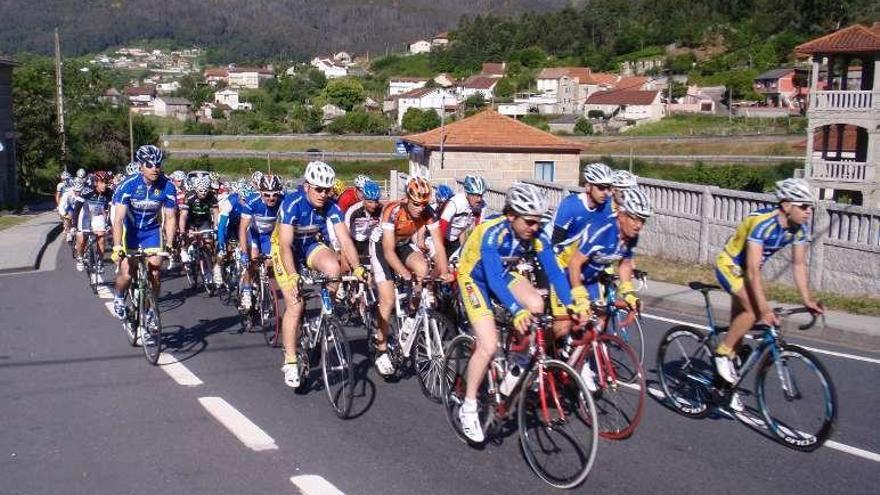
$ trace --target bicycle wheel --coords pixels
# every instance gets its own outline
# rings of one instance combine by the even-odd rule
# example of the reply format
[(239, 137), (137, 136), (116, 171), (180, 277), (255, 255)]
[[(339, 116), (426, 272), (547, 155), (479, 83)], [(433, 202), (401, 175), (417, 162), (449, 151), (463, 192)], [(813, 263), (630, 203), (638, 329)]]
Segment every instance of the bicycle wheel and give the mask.
[(146, 359), (151, 365), (156, 365), (160, 356), (162, 344), (162, 328), (158, 303), (155, 295), (147, 283), (146, 294), (143, 295), (143, 308), (141, 312), (141, 335), (142, 345)]
[(126, 317), (122, 322), (123, 330), (130, 345), (134, 347), (137, 346), (140, 319), (138, 307), (138, 290), (135, 283), (131, 283), (125, 294)]
[[(444, 356), (444, 373), (441, 382), (441, 395), (448, 422), (458, 438), (470, 445), (471, 441), (462, 431), (458, 413), (464, 401), (467, 383), (467, 367), (475, 345), (475, 339), (468, 335), (459, 335), (450, 342)], [(485, 425), (492, 409), (486, 380), (484, 380), (478, 392), (477, 398), (481, 421)]]
[(631, 436), (641, 419), (643, 411), (646, 393), (645, 375), (634, 351), (621, 338), (611, 335), (603, 334), (598, 336), (596, 352), (600, 356), (592, 355), (593, 359), (584, 363), (584, 366), (592, 366), (593, 374), (598, 389), (593, 395), (596, 406), (600, 437), (617, 440)]
[[(417, 333), (410, 359), (413, 368), (417, 374), (420, 387), (423, 393), (429, 400), (439, 403), (441, 399), (441, 388), (440, 383), (443, 375), (444, 345), (451, 337), (454, 331), (452, 324), (444, 314), (434, 311), (429, 311), (425, 322), (420, 322), (419, 328), (415, 329)], [(427, 334), (423, 326), (427, 322)]]
[(656, 362), (658, 379), (670, 406), (682, 415), (694, 418), (705, 418), (710, 412), (710, 388), (713, 383), (715, 374), (711, 351), (707, 343), (705, 333), (688, 326), (681, 325), (669, 329), (662, 339), (658, 348)]
[(280, 322), (278, 306), (279, 303), (275, 281), (272, 279), (264, 280), (260, 285), (260, 290), (258, 296), (258, 306), (260, 325), (260, 329), (268, 346), (273, 347), (278, 346), (279, 336)]
[(351, 411), (354, 381), (350, 347), (341, 325), (333, 319), (325, 319), (323, 332), (321, 364), (324, 383), (328, 398), (337, 416), (345, 419)]
[(598, 430), (591, 426), (597, 424), (596, 408), (590, 393), (576, 372), (566, 363), (553, 359), (548, 359), (531, 370), (522, 386), (517, 408), (517, 420), (521, 447), (527, 463), (534, 473), (544, 481), (554, 487), (566, 489), (578, 486), (587, 478), (595, 459), (598, 440)]
[(95, 242), (91, 237), (87, 244), (86, 255), (85, 271), (88, 277), (90, 287), (94, 295), (97, 294), (97, 289), (98, 285), (97, 274), (98, 258), (97, 256)]
[(781, 440), (783, 444), (793, 449), (803, 451), (812, 451), (823, 445), (832, 432), (837, 413), (836, 392), (830, 377), (821, 362), (807, 350), (794, 345), (783, 345), (776, 360), (770, 352), (764, 358), (757, 373), (755, 386), (758, 404), (770, 431)]
[(617, 310), (615, 313), (615, 322), (611, 334), (620, 337), (635, 353), (638, 359), (640, 365), (644, 366), (645, 349), (644, 336), (640, 320), (637, 315), (627, 310)]

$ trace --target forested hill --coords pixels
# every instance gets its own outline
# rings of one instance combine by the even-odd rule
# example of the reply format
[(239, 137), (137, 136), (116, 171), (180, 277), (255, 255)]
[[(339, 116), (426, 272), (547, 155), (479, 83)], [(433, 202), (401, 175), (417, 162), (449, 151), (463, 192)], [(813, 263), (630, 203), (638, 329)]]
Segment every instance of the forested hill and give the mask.
[(570, 3), (565, 0), (62, 0), (0, 0), (0, 53), (16, 53), (24, 51), (49, 53), (53, 50), (52, 29), (57, 26), (61, 33), (65, 55), (76, 55), (99, 51), (131, 41), (149, 39), (172, 40), (182, 45), (197, 44), (211, 49), (211, 58), (230, 60), (269, 57), (306, 57), (315, 53), (336, 50), (382, 53), (388, 48), (399, 48), (403, 44), (453, 28), (462, 15), (493, 13), (503, 15), (518, 13), (526, 10), (543, 11), (560, 8)]

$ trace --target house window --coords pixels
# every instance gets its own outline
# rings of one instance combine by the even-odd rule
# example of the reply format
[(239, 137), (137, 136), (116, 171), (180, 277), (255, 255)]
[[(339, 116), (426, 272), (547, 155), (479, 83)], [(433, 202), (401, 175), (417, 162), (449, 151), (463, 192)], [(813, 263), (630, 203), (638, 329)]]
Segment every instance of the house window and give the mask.
[(555, 162), (551, 161), (535, 161), (535, 179), (548, 182), (553, 182), (555, 178)]

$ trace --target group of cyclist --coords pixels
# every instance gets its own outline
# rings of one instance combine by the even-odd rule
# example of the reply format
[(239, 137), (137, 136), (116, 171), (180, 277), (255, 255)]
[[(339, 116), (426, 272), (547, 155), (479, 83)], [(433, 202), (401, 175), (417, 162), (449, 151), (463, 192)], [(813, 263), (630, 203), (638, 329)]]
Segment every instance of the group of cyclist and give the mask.
[[(153, 145), (140, 146), (125, 176), (79, 170), (75, 179), (63, 174), (58, 190), (58, 210), (71, 232), (76, 231), (77, 254), (82, 257), (83, 233), (94, 232), (103, 250), (103, 236), (112, 224), (112, 259), (118, 266), (113, 307), (118, 318), (125, 318), (124, 292), (131, 281), (126, 255), (141, 249), (147, 254), (153, 290), (159, 291), (160, 251), (177, 252), (181, 263), (189, 262), (188, 244), (200, 235), (215, 259), (213, 278), (219, 284), (224, 263), (239, 263), (242, 268), (239, 306), (244, 310), (251, 308), (254, 273), (260, 263), (270, 264), (286, 305), (281, 325), (283, 353), (282, 372), (286, 386), (299, 387), (302, 376), (295, 347), (304, 309), (300, 277), (305, 269), (333, 278), (349, 273), (360, 281), (372, 283), (378, 298), (374, 367), (384, 377), (396, 372), (388, 351), (389, 326), (395, 307), (395, 286), (402, 280), (418, 286), (428, 276), (456, 283), (463, 311), (477, 343), (468, 364), (466, 397), (458, 414), (464, 434), (474, 442), (484, 442), (476, 398), (480, 384), (499, 344), (495, 306), (503, 307), (516, 331), (526, 333), (536, 316), (549, 310), (554, 317), (554, 348), (561, 349), (575, 326), (591, 319), (591, 303), (601, 300), (600, 273), (615, 269), (619, 279), (618, 296), (631, 308), (639, 311), (641, 303), (633, 287), (634, 253), (641, 232), (653, 212), (652, 204), (632, 173), (592, 162), (583, 169), (584, 191), (566, 196), (552, 213), (544, 193), (532, 184), (516, 182), (506, 190), (502, 211), (492, 213), (483, 200), (489, 185), (481, 176), (467, 175), (458, 194), (446, 185), (433, 186), (424, 178), (410, 177), (401, 198), (385, 198), (378, 183), (361, 174), (346, 190), (330, 165), (317, 160), (307, 164), (301, 183), (287, 188), (279, 176), (257, 172), (248, 180), (225, 182), (209, 174), (190, 176), (180, 170), (165, 176), (162, 151)], [(794, 244), (795, 281), (808, 308), (822, 312), (807, 288), (804, 246), (808, 239), (807, 221), (815, 199), (804, 180), (788, 179), (777, 183), (778, 206), (753, 213), (739, 226), (717, 259), (717, 278), (732, 296), (734, 312), (730, 331), (715, 351), (719, 374), (730, 383), (737, 379), (732, 359), (740, 339), (757, 320), (775, 322), (762, 287), (760, 267), (769, 256), (789, 244)], [(548, 287), (537, 287), (510, 267), (509, 260), (529, 254), (537, 259)], [(588, 387), (594, 379), (588, 365), (580, 374)], [(539, 289), (549, 289), (549, 308), (545, 308), (545, 297)], [(338, 296), (339, 284), (329, 284), (331, 295)]]

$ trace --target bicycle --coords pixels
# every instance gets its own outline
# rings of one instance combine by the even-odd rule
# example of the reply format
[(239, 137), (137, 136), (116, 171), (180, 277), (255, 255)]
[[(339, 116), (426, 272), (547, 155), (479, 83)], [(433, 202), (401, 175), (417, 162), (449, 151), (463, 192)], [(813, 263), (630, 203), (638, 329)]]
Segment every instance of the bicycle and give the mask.
[(103, 271), (103, 260), (97, 249), (97, 236), (92, 232), (88, 232), (84, 234), (85, 236), (85, 246), (83, 256), (84, 271), (88, 279), (90, 287), (93, 293), (97, 294), (99, 271)]
[(162, 328), (158, 301), (149, 279), (149, 270), (146, 259), (151, 256), (170, 257), (169, 253), (165, 252), (155, 253), (147, 253), (141, 248), (135, 252), (124, 255), (129, 259), (129, 271), (133, 262), (137, 265), (130, 284), (125, 294), (126, 318), (122, 321), (123, 328), (130, 345), (137, 346), (139, 340), (144, 352), (145, 357), (150, 364), (156, 365), (161, 354), (162, 342)]
[[(568, 363), (549, 357), (546, 352), (545, 335), (552, 336), (552, 316), (542, 314), (532, 326), (529, 339), (523, 339), (517, 346), (512, 336), (516, 332), (504, 326), (500, 326), (503, 348), (496, 353), (488, 368), (477, 397), (483, 429), (488, 439), (498, 438), (505, 424), (515, 410), (521, 449), (528, 465), (537, 476), (550, 485), (559, 488), (572, 488), (582, 483), (589, 474), (595, 460), (599, 431), (591, 426), (598, 424), (596, 407), (591, 394), (576, 371)], [(466, 443), (471, 443), (461, 429), (458, 414), (464, 400), (467, 382), (467, 365), (477, 343), (473, 336), (462, 334), (454, 338), (447, 348), (444, 359), (445, 379), (441, 381), (441, 395), (448, 422), (458, 437)], [(511, 389), (505, 395), (502, 387), (512, 376), (514, 366), (508, 366), (510, 353), (519, 353), (528, 350), (528, 359)], [(552, 466), (545, 468), (539, 464), (541, 456), (552, 457)], [(566, 456), (564, 450), (567, 445), (573, 447), (573, 453)]]
[[(604, 289), (604, 298), (603, 312), (608, 317), (604, 325), (604, 331), (618, 337), (635, 351), (639, 365), (644, 366), (645, 347), (644, 342), (644, 334), (641, 323), (641, 315), (638, 308), (630, 308), (622, 299), (618, 299), (617, 286), (618, 276), (607, 272), (600, 272), (599, 280)], [(647, 272), (639, 270), (633, 270), (633, 278), (639, 284), (635, 291), (638, 292), (647, 286)]]
[(196, 289), (200, 283), (203, 285), (209, 297), (213, 297), (216, 291), (216, 287), (213, 278), (213, 253), (206, 242), (205, 237), (213, 238), (215, 234), (211, 229), (191, 233), (192, 241), (187, 250), (191, 260), (186, 264), (184, 269), (190, 288)]
[[(280, 330), (281, 322), (280, 299), (278, 293), (278, 287), (272, 271), (268, 264), (271, 259), (270, 255), (261, 254), (253, 261), (258, 264), (256, 282), (252, 281), (253, 288), (251, 293), (252, 301), (249, 311), (240, 310), (240, 314), (244, 331), (254, 331), (254, 326), (258, 325), (268, 347), (278, 347), (280, 340)], [(239, 297), (245, 297), (243, 292), (239, 289)]]
[(220, 256), (223, 260), (222, 269), (222, 280), (221, 285), (217, 288), (222, 290), (225, 295), (224, 302), (229, 303), (233, 301), (238, 291), (241, 272), (240, 266), (236, 258), (233, 254), (238, 252), (238, 244), (236, 239), (230, 239), (225, 250), (220, 252)]
[[(751, 331), (759, 335), (754, 345), (743, 342), (738, 350), (739, 378), (735, 384), (729, 384), (718, 376), (712, 353), (726, 327), (717, 326), (709, 302), (709, 291), (722, 289), (717, 285), (689, 282), (689, 288), (702, 293), (705, 301), (709, 332), (686, 325), (679, 325), (666, 332), (657, 350), (658, 377), (661, 387), (671, 406), (678, 413), (691, 418), (702, 418), (708, 416), (711, 405), (728, 405), (744, 378), (752, 369), (756, 369), (755, 386), (758, 408), (768, 429), (783, 445), (799, 451), (812, 451), (823, 445), (832, 433), (838, 409), (835, 389), (831, 378), (819, 360), (804, 348), (784, 342), (781, 328), (761, 323), (755, 325)], [(773, 312), (781, 318), (795, 314), (811, 312), (806, 307), (792, 309), (774, 308)], [(814, 398), (818, 403), (810, 412), (805, 409), (803, 402)], [(817, 317), (813, 314), (811, 321), (797, 328), (804, 330), (814, 325)], [(809, 376), (815, 377), (817, 383), (810, 383)], [(780, 417), (788, 412), (785, 419)]]
[(322, 306), (314, 319), (303, 319), (297, 342), (297, 355), (300, 372), (301, 382), (296, 392), (303, 393), (309, 388), (308, 379), (310, 370), (318, 361), (317, 351), (320, 344), (320, 363), (323, 381), (329, 402), (339, 418), (347, 418), (351, 410), (354, 384), (354, 375), (350, 347), (341, 325), (334, 314), (332, 298), (327, 284), (352, 281), (357, 279), (352, 276), (328, 277), (310, 274), (305, 271), (301, 276), (301, 284), (320, 285), (318, 292)]

